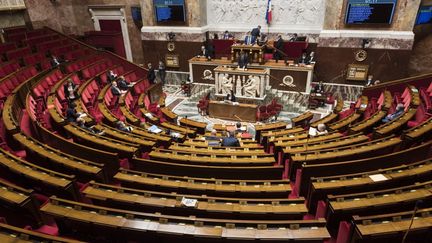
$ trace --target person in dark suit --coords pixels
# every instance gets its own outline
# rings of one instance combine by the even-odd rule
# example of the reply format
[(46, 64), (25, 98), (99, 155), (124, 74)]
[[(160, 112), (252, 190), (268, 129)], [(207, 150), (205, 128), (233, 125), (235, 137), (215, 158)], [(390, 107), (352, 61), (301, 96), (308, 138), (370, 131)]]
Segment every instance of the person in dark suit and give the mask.
[(227, 132), (227, 137), (223, 138), (222, 141), (222, 146), (229, 147), (240, 147), (240, 145), (239, 141), (235, 136), (234, 132), (232, 130), (231, 132)]
[(284, 45), (284, 40), (283, 40), (281, 35), (279, 34), (275, 43), (274, 42), (275, 52), (273, 56), (276, 61), (276, 62), (282, 58), (282, 53)]
[(66, 120), (69, 122), (76, 122), (77, 118), (81, 116), (80, 115), (76, 110), (76, 104), (74, 102), (70, 102), (67, 109), (66, 110)]
[(64, 89), (64, 94), (66, 98), (69, 102), (75, 101), (78, 97), (78, 93), (77, 92), (78, 86), (76, 85), (75, 84), (71, 78), (68, 78), (67, 82), (65, 83), (63, 87)]
[(120, 96), (126, 93), (126, 91), (120, 89), (118, 86), (116, 81), (113, 81), (111, 86), (111, 90), (112, 94), (116, 96)]
[(58, 58), (56, 56), (52, 55), (51, 57), (51, 61), (50, 61), (52, 69), (53, 68), (54, 68), (58, 67), (61, 63), (62, 61)]
[(118, 75), (111, 70), (110, 69), (107, 73), (107, 78), (109, 82), (110, 82), (114, 81), (117, 77)]
[(248, 54), (243, 50), (241, 50), (239, 55), (238, 62), (238, 67), (241, 68), (247, 68), (248, 62)]
[(299, 34), (295, 33), (293, 35), (289, 40), (289, 42), (293, 42), (297, 41), (298, 37), (298, 35)]
[(307, 62), (307, 56), (306, 52), (303, 52), (302, 55), (298, 60), (298, 64), (306, 64)]
[(155, 71), (151, 63), (148, 63), (148, 69), (147, 78), (150, 84), (155, 84), (156, 74), (155, 76)]
[(164, 63), (161, 59), (159, 62), (158, 70), (158, 74), (162, 83), (163, 86), (165, 84), (166, 72), (166, 68)]
[(316, 93), (324, 93), (324, 86), (322, 81), (319, 81), (319, 82), (314, 88), (313, 92)]
[(259, 24), (256, 28), (252, 29), (251, 33), (252, 39), (252, 44), (256, 44), (255, 43), (260, 35), (261, 26)]
[(200, 57), (204, 57), (208, 58), (210, 57), (210, 53), (209, 50), (204, 46), (206, 45), (202, 45), (201, 48), (201, 49), (198, 55), (196, 56)]
[(224, 33), (223, 38), (225, 40), (232, 39), (233, 38), (232, 34), (229, 33), (227, 29)]
[(245, 37), (244, 42), (245, 45), (251, 45), (253, 44), (252, 39), (251, 33), (252, 32), (248, 31)]
[(404, 106), (402, 103), (399, 103), (396, 107), (395, 111), (391, 114), (387, 115), (386, 117), (382, 119), (382, 122), (385, 123), (389, 122), (397, 118), (403, 114), (404, 112), (405, 107)]
[(313, 51), (307, 56), (306, 63), (308, 65), (313, 64), (315, 63), (315, 59), (314, 55), (315, 55)]
[(130, 88), (134, 86), (135, 83), (128, 83), (125, 78), (124, 76), (120, 76), (117, 81), (118, 88), (121, 90), (125, 90), (126, 91)]

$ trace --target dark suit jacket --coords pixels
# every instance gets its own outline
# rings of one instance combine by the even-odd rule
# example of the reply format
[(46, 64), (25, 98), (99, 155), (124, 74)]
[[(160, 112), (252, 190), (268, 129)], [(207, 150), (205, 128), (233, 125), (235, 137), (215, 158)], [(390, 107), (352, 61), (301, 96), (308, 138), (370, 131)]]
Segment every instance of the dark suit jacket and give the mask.
[(120, 89), (118, 87), (116, 88), (113, 86), (111, 86), (111, 90), (112, 94), (116, 96), (120, 96), (121, 94)]
[(240, 144), (238, 139), (234, 137), (226, 137), (224, 138), (223, 138), (222, 142), (222, 146), (233, 147), (240, 147)]
[(304, 57), (300, 57), (298, 60), (298, 63), (303, 64), (307, 64), (307, 57), (303, 58)]
[(66, 120), (69, 122), (75, 122), (76, 120), (79, 116), (75, 109), (71, 108), (67, 108), (66, 113)]
[(150, 84), (154, 84), (155, 82), (156, 77), (155, 73), (154, 68), (152, 68), (148, 70), (147, 79), (149, 80)]
[(58, 58), (56, 59), (58, 63), (55, 62), (54, 59), (51, 59), (50, 64), (51, 62), (51, 65), (53, 68), (59, 66), (61, 62), (62, 61)]
[(260, 30), (258, 28), (254, 28), (251, 32), (252, 39), (252, 43), (255, 43), (257, 39), (260, 35)]
[[(64, 84), (63, 89), (64, 87), (64, 93), (66, 98), (69, 99), (68, 83)], [(77, 90), (75, 90), (76, 85), (73, 82), (72, 86), (74, 90), (74, 94), (75, 98), (78, 98), (78, 95)]]
[(113, 75), (110, 75), (109, 71), (107, 74), (108, 81), (111, 82), (115, 80), (117, 78)]
[(118, 87), (120, 90), (128, 90), (129, 88), (128, 84), (125, 79), (120, 79), (117, 81)]

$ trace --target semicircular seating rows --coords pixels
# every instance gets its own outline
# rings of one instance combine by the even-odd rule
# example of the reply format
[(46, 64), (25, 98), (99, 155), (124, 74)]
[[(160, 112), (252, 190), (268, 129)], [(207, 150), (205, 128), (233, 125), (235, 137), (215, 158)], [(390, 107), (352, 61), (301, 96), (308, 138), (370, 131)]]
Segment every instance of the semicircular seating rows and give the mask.
[[(271, 241), (276, 242), (396, 242), (401, 240), (410, 223), (414, 219), (408, 239), (426, 243), (431, 239), (432, 183), (431, 143), (432, 123), (432, 74), (385, 83), (364, 89), (362, 96), (347, 109), (343, 109), (343, 99), (336, 99), (332, 113), (312, 123), (313, 114), (307, 111), (292, 120), (292, 128), (287, 129), (287, 123), (279, 122), (257, 125), (255, 138), (240, 138), (240, 147), (210, 147), (204, 137), (206, 124), (179, 117), (164, 105), (164, 99), (155, 99), (153, 90), (161, 89), (160, 84), (150, 85), (146, 78), (146, 70), (109, 52), (96, 49), (48, 28), (29, 30), (23, 27), (5, 29), (6, 43), (0, 44), (0, 103), (2, 110), (0, 152), (0, 218), (0, 237), (11, 242), (16, 236), (24, 241), (65, 242), (237, 242)], [(63, 86), (70, 78), (78, 87), (77, 110), (85, 115), (85, 123), (104, 133), (95, 133), (65, 119), (65, 113), (68, 103)], [(113, 95), (107, 74), (109, 69), (136, 84), (121, 96)], [(326, 135), (310, 137), (307, 128), (321, 123), (326, 124), (329, 131)], [(393, 113), (397, 104), (404, 104), (404, 111), (392, 121), (383, 124), (382, 119)], [(56, 68), (51, 67), (50, 55), (57, 56), (66, 61)], [(131, 129), (124, 131), (117, 128), (118, 121), (124, 121)], [(232, 127), (215, 124), (218, 135)]]

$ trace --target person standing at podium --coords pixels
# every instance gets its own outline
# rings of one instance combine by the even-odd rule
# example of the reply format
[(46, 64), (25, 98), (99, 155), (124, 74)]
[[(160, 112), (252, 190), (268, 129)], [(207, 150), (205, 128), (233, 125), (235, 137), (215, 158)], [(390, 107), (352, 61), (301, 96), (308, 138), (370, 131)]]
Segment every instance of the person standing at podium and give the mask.
[(244, 42), (245, 45), (251, 45), (252, 43), (252, 38), (251, 33), (252, 32), (248, 31), (245, 37)]
[(259, 24), (256, 28), (252, 29), (251, 33), (252, 39), (252, 44), (256, 44), (255, 43), (258, 39), (259, 36), (260, 38), (260, 33), (261, 27)]
[(242, 69), (243, 69), (247, 68), (248, 62), (248, 54), (243, 50), (241, 50), (239, 55), (238, 62), (238, 67)]

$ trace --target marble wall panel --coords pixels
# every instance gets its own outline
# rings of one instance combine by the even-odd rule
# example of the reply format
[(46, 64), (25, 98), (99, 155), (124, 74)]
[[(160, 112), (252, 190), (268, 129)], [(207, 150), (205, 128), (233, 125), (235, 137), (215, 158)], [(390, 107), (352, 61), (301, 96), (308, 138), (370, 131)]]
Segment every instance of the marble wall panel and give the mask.
[(4, 28), (18, 26), (24, 25), (26, 24), (25, 19), (25, 11), (1, 11), (0, 14), (0, 28)]
[[(217, 27), (242, 28), (244, 27), (248, 28), (260, 24), (264, 26), (266, 22), (265, 18), (267, 6), (267, 1), (233, 0), (207, 0), (207, 21), (210, 26)], [(294, 29), (305, 27), (306, 28), (314, 28), (321, 29), (324, 20), (325, 4), (325, 0), (272, 0), (272, 7), (273, 19), (271, 25), (274, 26), (282, 26), (287, 29), (291, 28)]]

